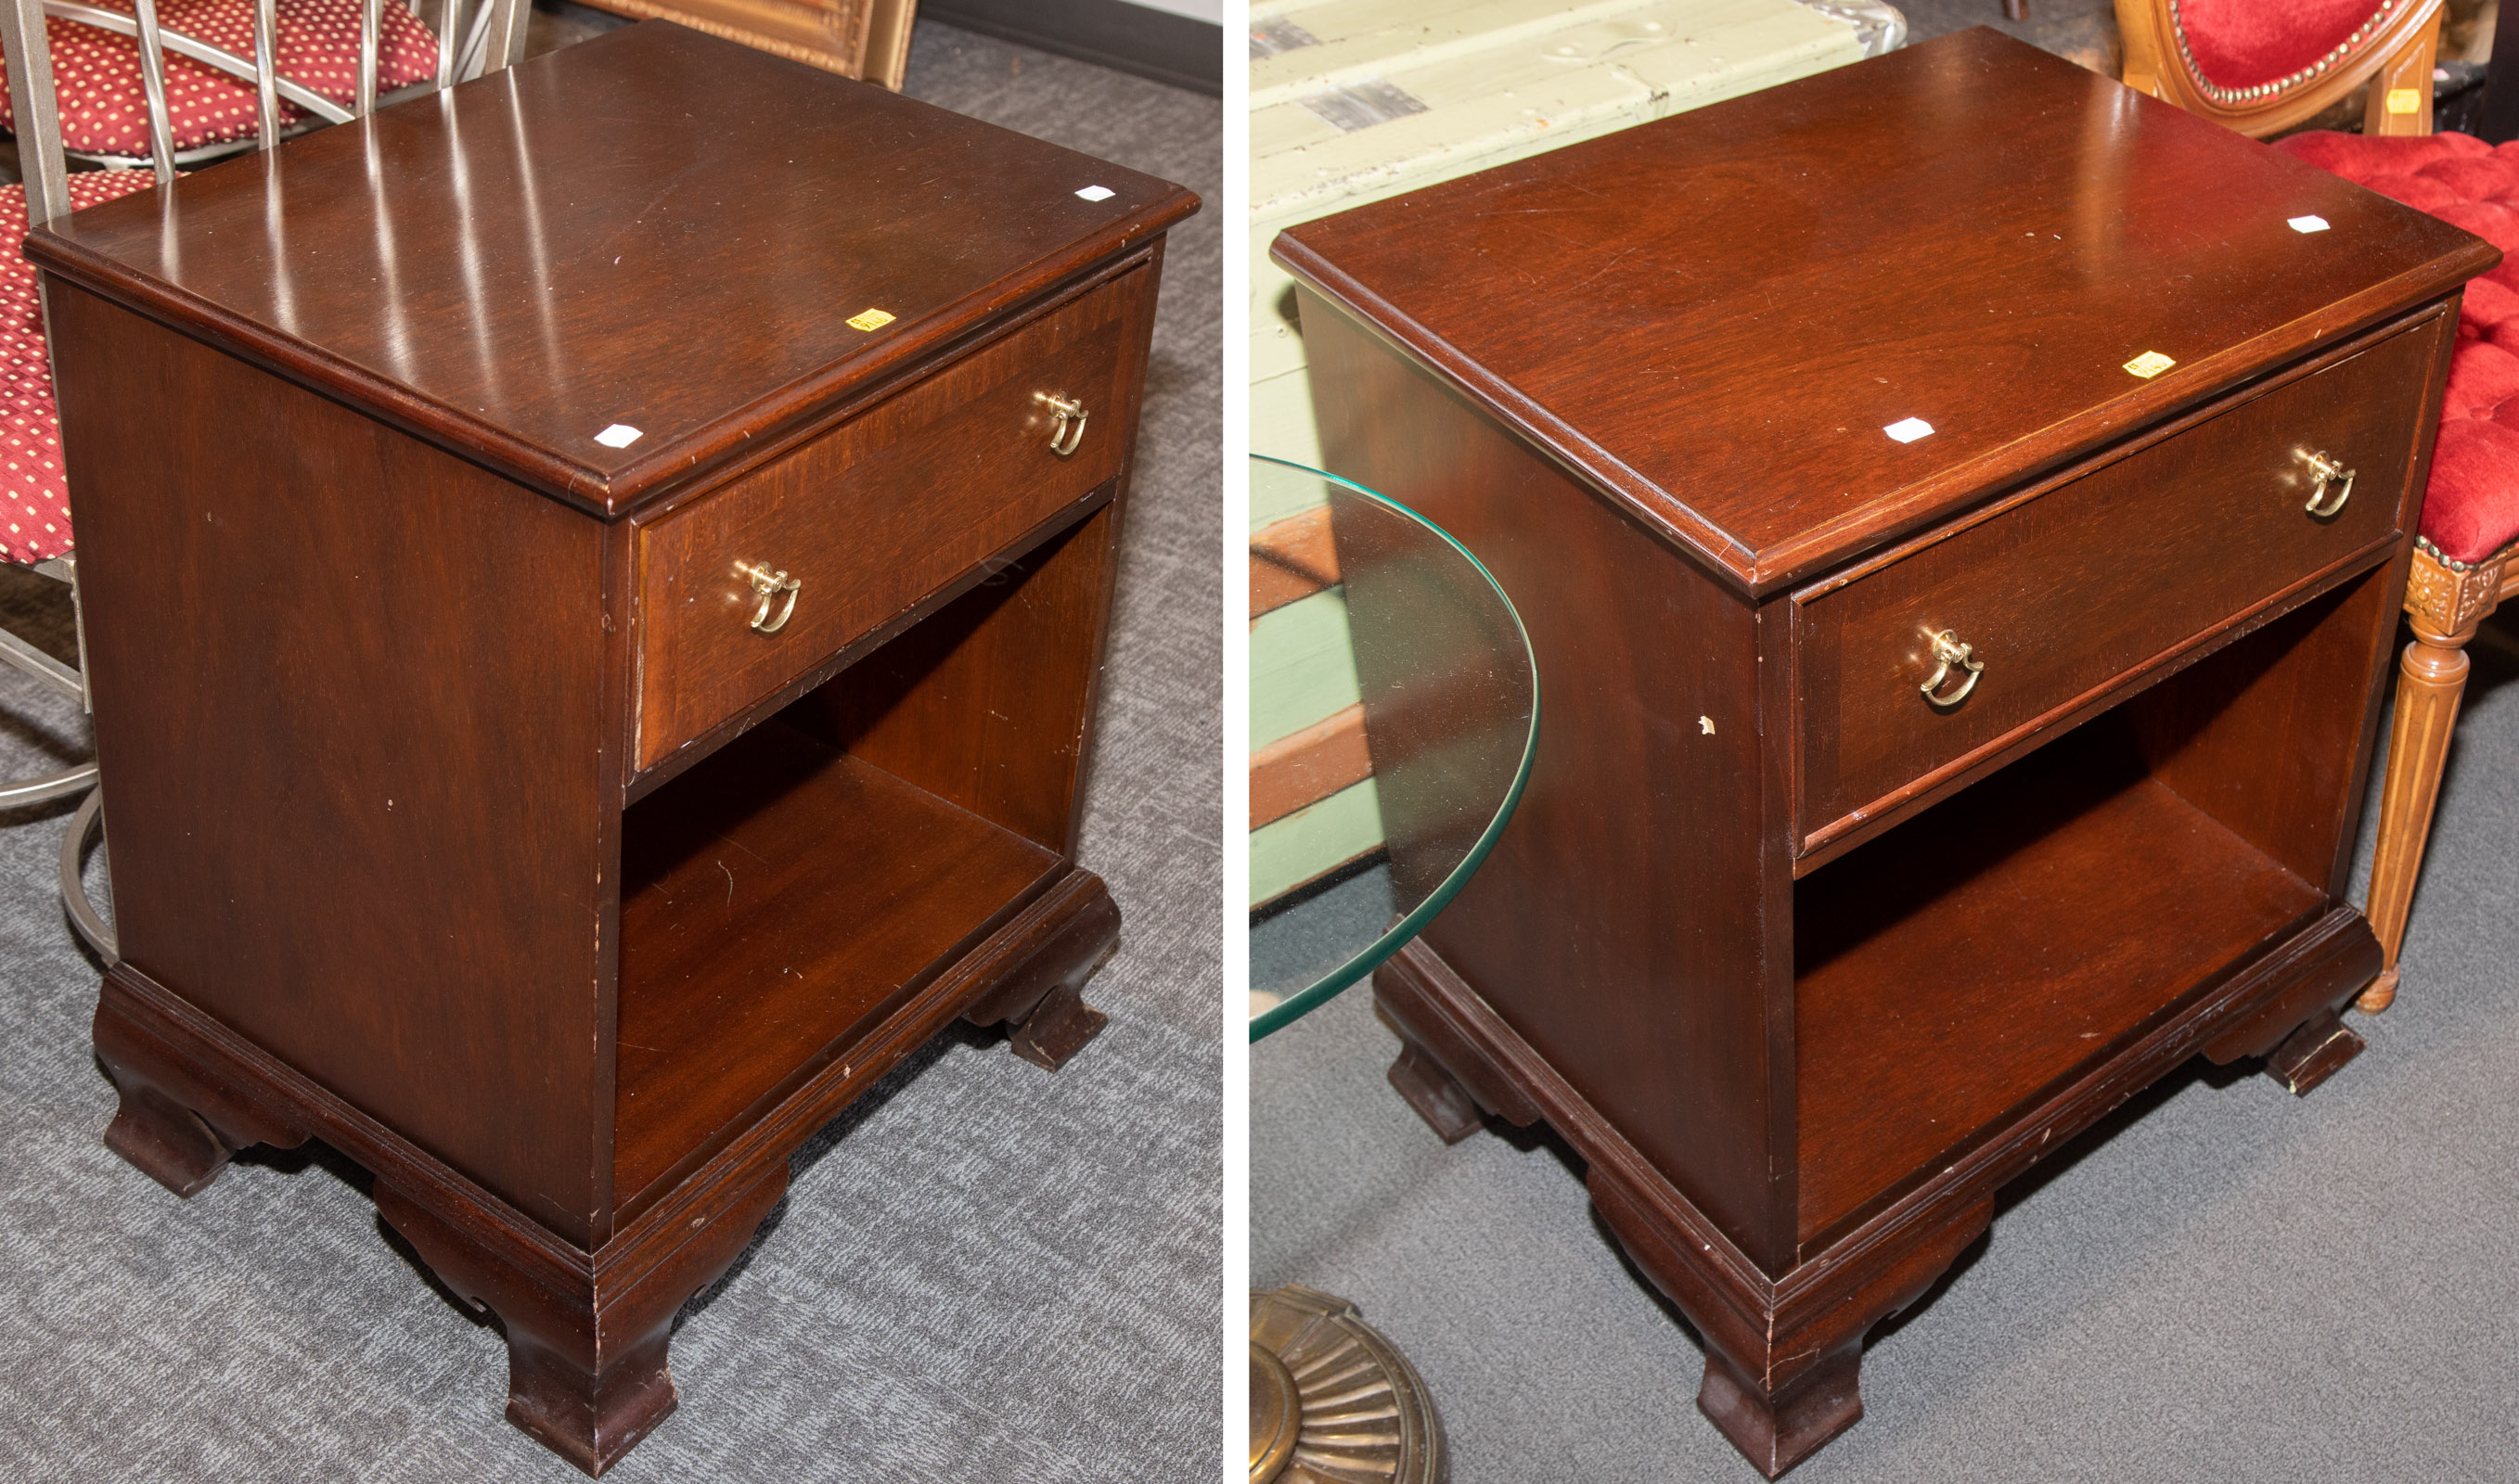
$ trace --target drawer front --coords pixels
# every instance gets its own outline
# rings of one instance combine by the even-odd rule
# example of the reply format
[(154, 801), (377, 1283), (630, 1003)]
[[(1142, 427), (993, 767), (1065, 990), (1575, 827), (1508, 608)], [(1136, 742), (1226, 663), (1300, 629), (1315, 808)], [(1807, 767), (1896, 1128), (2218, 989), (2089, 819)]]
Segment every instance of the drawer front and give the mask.
[[(1912, 550), (1878, 568), (1800, 599), (1796, 635), (1800, 691), (1799, 849), (1806, 853), (1901, 802), (1921, 783), (2020, 740), (2019, 730), (2073, 706), (2133, 669), (2209, 633), (2294, 585), (2397, 532), (2443, 320), (2433, 320)], [(2320, 486), (2307, 456), (2320, 454), (2355, 472), (2342, 507), (2320, 517), (2304, 509)], [(1953, 663), (1938, 693), (1957, 704), (1934, 705), (1920, 688), (1943, 664), (1932, 639), (1946, 631), (1983, 671)]]
[[(663, 515), (639, 533), (640, 643), (638, 765), (643, 769), (806, 673), (1115, 477), (1126, 462), (1150, 319), (1152, 274), (1138, 268), (928, 377), (774, 462)], [(1049, 400), (1062, 398), (1083, 408), (1082, 433)]]

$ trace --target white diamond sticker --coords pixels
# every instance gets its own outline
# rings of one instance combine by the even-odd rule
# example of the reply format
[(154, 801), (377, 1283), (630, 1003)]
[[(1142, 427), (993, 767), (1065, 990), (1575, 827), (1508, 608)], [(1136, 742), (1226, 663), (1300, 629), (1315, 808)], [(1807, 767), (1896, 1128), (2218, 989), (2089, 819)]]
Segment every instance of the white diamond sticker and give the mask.
[(1110, 189), (1097, 184), (1081, 189), (1074, 193), (1077, 196), (1087, 201), (1097, 202), (1112, 197), (1116, 193)]
[(2319, 215), (2305, 215), (2288, 219), (2287, 224), (2295, 232), (2303, 234), (2311, 234), (2329, 230), (2329, 223)]
[(625, 448), (642, 436), (641, 430), (625, 424), (614, 423), (596, 435), (594, 440), (605, 446), (616, 449)]
[(1912, 443), (1931, 435), (1935, 431), (1931, 424), (1920, 418), (1910, 416), (1883, 428), (1884, 434), (1903, 444)]

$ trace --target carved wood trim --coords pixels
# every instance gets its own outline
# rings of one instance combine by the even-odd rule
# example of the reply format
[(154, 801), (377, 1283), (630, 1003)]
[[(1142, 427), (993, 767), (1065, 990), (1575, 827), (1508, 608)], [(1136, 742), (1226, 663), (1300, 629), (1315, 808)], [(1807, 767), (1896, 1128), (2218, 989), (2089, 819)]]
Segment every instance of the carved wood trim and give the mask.
[(2427, 543), (2418, 543), (2410, 564), (2404, 605), (2418, 631), (2444, 636), (2469, 630), (2497, 607), (2505, 568), (2514, 548), (2506, 547), (2479, 563), (2463, 567), (2451, 563)]
[(588, 0), (598, 9), (629, 17), (664, 19), (791, 60), (900, 91), (916, 0)]
[(2376, 29), (2295, 77), (2253, 90), (2221, 90), (2199, 76), (2188, 55), (2175, 15), (2180, 0), (2114, 0), (2125, 50), (2122, 77), (2127, 85), (2251, 137), (2264, 138), (2298, 125), (2334, 105), (2376, 74), (2384, 74), (2379, 86), (2397, 85), (2418, 89), (2417, 109), (2411, 113), (2389, 113), (2375, 97), (2366, 132), (2422, 135), (2431, 132), (2431, 62), (2436, 50), (2441, 0), (2409, 0), (2379, 22)]

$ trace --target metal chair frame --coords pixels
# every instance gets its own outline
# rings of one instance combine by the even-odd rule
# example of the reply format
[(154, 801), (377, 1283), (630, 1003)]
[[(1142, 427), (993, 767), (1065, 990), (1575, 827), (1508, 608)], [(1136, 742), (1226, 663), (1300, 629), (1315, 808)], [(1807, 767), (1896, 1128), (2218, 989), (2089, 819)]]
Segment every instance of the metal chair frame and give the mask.
[[(382, 0), (362, 0), (357, 98), (349, 110), (278, 73), (276, 0), (254, 0), (254, 58), (247, 59), (159, 24), (155, 0), (136, 0), (132, 17), (70, 0), (0, 0), (0, 48), (4, 48), (30, 229), (69, 213), (69, 155), (63, 145), (45, 19), (59, 18), (133, 36), (138, 44), (151, 153), (147, 160), (81, 155), (98, 163), (153, 167), (159, 190), (173, 184), (179, 166), (249, 149), (275, 150), (286, 135), (364, 118), (380, 107), (496, 70), (521, 59), (530, 0), (445, 0), (438, 27), (439, 69), (432, 81), (377, 98)], [(50, 775), (0, 784), (0, 808), (28, 805), (87, 792), (69, 822), (61, 851), (60, 876), (66, 910), (79, 936), (109, 963), (119, 957), (114, 933), (84, 889), (82, 866), (90, 841), (101, 829), (102, 792), (94, 763)], [(170, 50), (255, 84), (258, 132), (250, 139), (181, 152), (174, 150), (162, 56)], [(31, 566), (33, 570), (68, 584), (79, 633), (80, 666), (75, 671), (21, 637), (0, 629), (0, 659), (91, 710), (75, 551)], [(283, 98), (315, 116), (285, 132), (278, 114)]]

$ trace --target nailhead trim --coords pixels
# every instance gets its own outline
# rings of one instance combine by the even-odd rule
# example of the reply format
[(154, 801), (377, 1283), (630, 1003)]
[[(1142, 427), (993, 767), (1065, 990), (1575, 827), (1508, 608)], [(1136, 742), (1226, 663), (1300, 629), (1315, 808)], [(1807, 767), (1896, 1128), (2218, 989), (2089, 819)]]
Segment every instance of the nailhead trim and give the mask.
[(2415, 544), (2419, 551), (2455, 573), (2465, 574), (2493, 564), (2511, 554), (2514, 548), (2519, 548), (2519, 540), (2507, 545), (2477, 563), (2462, 563), (2447, 557), (2440, 549), (2426, 539), (2418, 535)]
[(2275, 81), (2237, 90), (2219, 87), (2203, 75), (2189, 48), (2178, 0), (2170, 0), (2171, 25), (2190, 78), (2210, 101), (2227, 106), (2259, 102), (2284, 92), (2320, 75), (2363, 45), (2412, 0), (2387, 0), (2345, 40), (2318, 62)]

